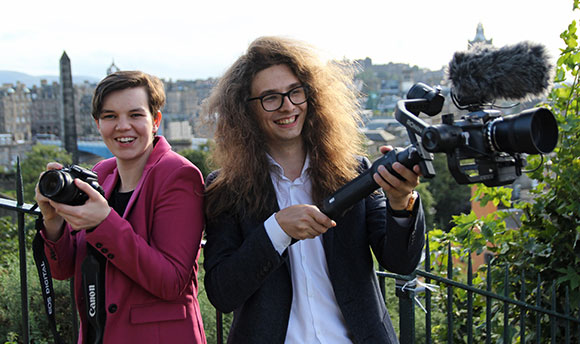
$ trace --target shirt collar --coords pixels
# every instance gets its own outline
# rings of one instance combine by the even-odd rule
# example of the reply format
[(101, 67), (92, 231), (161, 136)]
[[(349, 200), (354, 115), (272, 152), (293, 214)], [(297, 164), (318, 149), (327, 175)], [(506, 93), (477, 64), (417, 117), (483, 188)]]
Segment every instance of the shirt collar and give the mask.
[[(282, 179), (287, 177), (284, 177), (284, 171), (281, 165), (280, 165), (273, 159), (269, 153), (266, 153), (267, 158), (270, 164), (270, 172), (278, 178)], [(307, 153), (300, 177), (297, 179), (302, 179), (307, 175), (307, 171), (309, 167), (309, 163), (310, 159), (309, 157), (309, 153)]]

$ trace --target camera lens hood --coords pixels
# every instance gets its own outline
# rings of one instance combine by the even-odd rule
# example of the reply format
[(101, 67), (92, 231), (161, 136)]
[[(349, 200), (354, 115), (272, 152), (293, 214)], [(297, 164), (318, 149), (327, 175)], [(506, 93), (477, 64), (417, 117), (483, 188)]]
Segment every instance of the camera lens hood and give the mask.
[(65, 187), (67, 185), (66, 180), (66, 175), (58, 170), (49, 170), (43, 174), (39, 182), (39, 191), (46, 197), (52, 199), (62, 191)]
[(556, 120), (551, 111), (545, 108), (533, 108), (522, 112), (518, 114), (501, 117), (489, 123), (487, 135), (492, 147), (496, 150), (511, 153), (546, 154), (550, 152), (556, 147), (558, 139), (558, 129)]

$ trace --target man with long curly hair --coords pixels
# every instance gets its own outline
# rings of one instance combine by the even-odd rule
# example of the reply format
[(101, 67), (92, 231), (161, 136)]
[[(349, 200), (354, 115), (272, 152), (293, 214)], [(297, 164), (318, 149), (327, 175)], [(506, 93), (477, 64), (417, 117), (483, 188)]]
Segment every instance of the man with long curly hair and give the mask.
[[(215, 145), (212, 157), (220, 169), (207, 177), (205, 202), (207, 242), (204, 251), (205, 283), (207, 295), (214, 306), (222, 312), (235, 312), (228, 339), (228, 343), (399, 343), (381, 295), (373, 263), (373, 254), (382, 266), (395, 273), (410, 274), (418, 264), (424, 243), (424, 216), (420, 200), (414, 189), (419, 183), (419, 168), (408, 169), (399, 163), (394, 163), (393, 168), (404, 180), (396, 178), (382, 166), (373, 177), (380, 189), (354, 205), (342, 215), (332, 219), (318, 209), (323, 200), (371, 165), (363, 155), (363, 141), (358, 131), (359, 113), (356, 90), (352, 84), (353, 70), (336, 62), (323, 63), (309, 46), (302, 42), (279, 37), (262, 37), (255, 40), (219, 81), (207, 102), (207, 116), (215, 121)], [(383, 154), (391, 147), (381, 147)]]

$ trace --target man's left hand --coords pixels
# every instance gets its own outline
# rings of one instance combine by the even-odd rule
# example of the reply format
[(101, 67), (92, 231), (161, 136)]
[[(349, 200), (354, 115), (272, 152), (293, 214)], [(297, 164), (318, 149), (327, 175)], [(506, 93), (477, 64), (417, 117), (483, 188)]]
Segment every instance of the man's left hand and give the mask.
[[(377, 168), (377, 172), (373, 176), (374, 181), (383, 189), (387, 196), (390, 205), (393, 210), (400, 210), (405, 209), (410, 199), (415, 188), (419, 185), (420, 169), (419, 165), (415, 165), (412, 170), (397, 162), (392, 164), (392, 169), (405, 179), (403, 181), (389, 172), (386, 167), (381, 165)], [(380, 149), (381, 153), (385, 154), (394, 148), (391, 146), (381, 146)]]

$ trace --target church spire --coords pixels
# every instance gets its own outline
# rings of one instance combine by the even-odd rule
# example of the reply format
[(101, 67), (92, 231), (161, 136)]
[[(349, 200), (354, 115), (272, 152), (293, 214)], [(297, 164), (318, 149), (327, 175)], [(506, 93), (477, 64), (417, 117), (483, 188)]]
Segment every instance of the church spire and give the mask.
[(107, 71), (107, 75), (117, 72), (121, 70), (115, 65), (113, 58), (112, 64), (108, 67)]
[(473, 40), (469, 40), (468, 47), (468, 48), (477, 43), (483, 42), (483, 43), (491, 45), (492, 43), (492, 39), (487, 40), (484, 34), (484, 31), (482, 23), (479, 23), (476, 30), (476, 34)]

